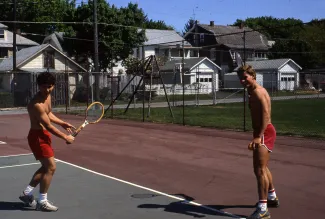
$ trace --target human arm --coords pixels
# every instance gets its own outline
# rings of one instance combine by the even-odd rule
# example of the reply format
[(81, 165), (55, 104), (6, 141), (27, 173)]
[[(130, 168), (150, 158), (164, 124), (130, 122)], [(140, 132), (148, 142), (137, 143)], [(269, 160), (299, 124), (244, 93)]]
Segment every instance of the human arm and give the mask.
[(61, 126), (70, 133), (72, 133), (71, 127), (72, 128), (77, 129), (74, 126), (69, 123), (66, 122), (60, 119), (51, 112), (48, 115), (49, 118), (51, 122), (55, 123), (56, 124)]
[(57, 117), (56, 117), (51, 111), (48, 115), (49, 118), (51, 122), (52, 122), (58, 125), (61, 125), (65, 122), (63, 121)]
[(72, 143), (73, 139), (74, 138), (70, 136), (72, 135), (67, 135), (59, 130), (54, 126), (52, 125), (51, 120), (49, 116), (45, 111), (43, 107), (42, 108), (39, 104), (35, 104), (37, 105), (34, 105), (34, 114), (37, 119), (49, 132), (58, 137), (65, 140), (66, 142), (71, 143)]
[(253, 135), (253, 139), (251, 143), (249, 145), (249, 149), (254, 149), (260, 146), (261, 142), (261, 139), (265, 131), (270, 120), (270, 108), (267, 96), (263, 93), (265, 92), (258, 90), (260, 91), (256, 91), (255, 96), (256, 105), (255, 112), (254, 112), (257, 117), (254, 124)]

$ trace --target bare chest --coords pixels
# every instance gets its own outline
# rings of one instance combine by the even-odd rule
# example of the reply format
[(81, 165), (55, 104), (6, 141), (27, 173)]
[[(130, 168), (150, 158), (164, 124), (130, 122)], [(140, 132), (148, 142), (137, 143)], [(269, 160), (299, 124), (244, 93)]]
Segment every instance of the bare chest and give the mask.
[(251, 111), (255, 111), (260, 109), (261, 105), (261, 104), (258, 98), (254, 95), (249, 95), (249, 107)]

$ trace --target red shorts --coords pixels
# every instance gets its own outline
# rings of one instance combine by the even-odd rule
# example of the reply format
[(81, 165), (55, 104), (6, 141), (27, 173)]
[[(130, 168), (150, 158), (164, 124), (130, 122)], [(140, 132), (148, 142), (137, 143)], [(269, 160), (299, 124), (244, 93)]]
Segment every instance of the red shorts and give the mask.
[(272, 152), (276, 138), (276, 132), (275, 128), (272, 124), (268, 124), (266, 128), (262, 137), (262, 142), (261, 142), (263, 146), (265, 146), (268, 150), (268, 151)]
[(54, 152), (51, 145), (52, 141), (51, 140), (51, 134), (46, 130), (41, 130), (31, 129), (29, 132), (28, 136), (28, 140), (29, 146), (33, 153), (36, 160), (38, 160), (44, 158), (49, 158), (54, 156)]

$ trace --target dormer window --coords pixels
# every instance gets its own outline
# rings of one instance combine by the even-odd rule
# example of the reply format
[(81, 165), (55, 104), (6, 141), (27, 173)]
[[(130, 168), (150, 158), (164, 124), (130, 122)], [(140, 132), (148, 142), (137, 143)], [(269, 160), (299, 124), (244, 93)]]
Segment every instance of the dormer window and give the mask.
[(55, 66), (55, 53), (51, 51), (47, 51), (49, 52), (45, 52), (44, 55), (44, 68), (53, 68), (54, 70)]
[(5, 34), (3, 29), (0, 29), (0, 39), (4, 39), (5, 38)]
[(204, 41), (204, 34), (202, 32), (200, 35), (200, 42), (203, 43)]

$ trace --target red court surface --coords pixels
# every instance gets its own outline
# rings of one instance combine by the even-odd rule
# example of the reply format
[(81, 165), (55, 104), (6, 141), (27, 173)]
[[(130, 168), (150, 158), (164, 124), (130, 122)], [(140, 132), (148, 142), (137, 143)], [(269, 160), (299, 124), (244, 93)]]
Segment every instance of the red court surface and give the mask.
[[(99, 124), (89, 125), (77, 136), (74, 144), (68, 146), (63, 140), (53, 137), (53, 145), (57, 158), (95, 171), (169, 194), (185, 194), (193, 198), (193, 201), (235, 214), (248, 215), (254, 211), (254, 205), (258, 199), (255, 177), (253, 173), (252, 162), (252, 153), (246, 149), (251, 137), (251, 133), (242, 133), (195, 127), (185, 127), (177, 125), (167, 125), (115, 120), (102, 120)], [(280, 208), (270, 208), (271, 218), (290, 219), (322, 218), (325, 213), (324, 203), (325, 197), (325, 141), (320, 141), (278, 136), (269, 166), (272, 173), (277, 194), (280, 200)], [(28, 115), (22, 115), (0, 116), (0, 140), (8, 144), (1, 144), (0, 156), (7, 155), (30, 153), (26, 138), (29, 127)], [(63, 115), (58, 115), (77, 126), (84, 122), (82, 117)]]

